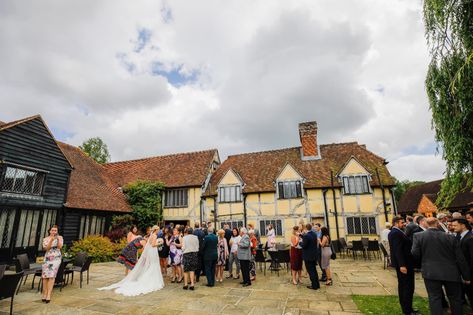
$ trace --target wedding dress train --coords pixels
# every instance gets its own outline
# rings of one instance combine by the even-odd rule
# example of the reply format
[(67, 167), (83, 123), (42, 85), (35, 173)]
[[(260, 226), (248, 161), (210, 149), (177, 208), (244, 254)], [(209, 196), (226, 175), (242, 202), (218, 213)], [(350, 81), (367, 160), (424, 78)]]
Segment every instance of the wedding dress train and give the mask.
[(133, 269), (124, 279), (119, 282), (106, 287), (99, 288), (99, 290), (111, 290), (115, 289), (115, 292), (127, 296), (135, 296), (148, 293), (162, 289), (164, 286), (164, 282), (161, 271), (158, 253), (155, 247), (151, 246), (150, 242), (148, 241), (141, 256)]

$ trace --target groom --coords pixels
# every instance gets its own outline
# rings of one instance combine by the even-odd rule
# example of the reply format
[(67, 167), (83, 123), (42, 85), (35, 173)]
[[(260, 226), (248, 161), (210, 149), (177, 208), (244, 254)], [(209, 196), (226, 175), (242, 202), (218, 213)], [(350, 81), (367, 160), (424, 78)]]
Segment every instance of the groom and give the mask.
[(217, 248), (218, 242), (217, 235), (213, 234), (214, 230), (213, 227), (208, 227), (208, 234), (205, 236), (202, 247), (202, 256), (203, 256), (205, 272), (207, 280), (207, 285), (205, 286), (212, 287), (215, 285), (215, 273), (217, 257)]
[(319, 249), (317, 236), (313, 230), (312, 232), (312, 225), (307, 223), (306, 228), (307, 232), (304, 234), (302, 242), (302, 257), (304, 261), (307, 271), (309, 274), (311, 282), (311, 286), (306, 286), (310, 289), (316, 290), (320, 288), (316, 266), (317, 258), (319, 254)]

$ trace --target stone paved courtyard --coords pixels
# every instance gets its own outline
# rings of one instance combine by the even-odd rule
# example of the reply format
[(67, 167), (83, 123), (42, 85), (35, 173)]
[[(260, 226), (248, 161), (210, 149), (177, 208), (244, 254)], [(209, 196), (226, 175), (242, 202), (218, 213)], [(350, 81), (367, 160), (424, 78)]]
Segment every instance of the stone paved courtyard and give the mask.
[[(113, 283), (123, 278), (124, 272), (122, 266), (114, 262), (95, 264), (91, 266), (90, 285), (85, 284), (80, 290), (77, 273), (73, 285), (68, 285), (60, 293), (58, 289), (54, 289), (51, 304), (44, 304), (40, 302), (41, 295), (35, 290), (31, 290), (30, 278), (26, 285), (22, 286), (20, 292), (15, 298), (14, 313), (19, 314), (182, 314), (190, 315), (197, 314), (253, 314), (303, 315), (316, 314), (356, 314), (360, 312), (349, 296), (353, 294), (370, 295), (397, 295), (397, 285), (395, 273), (391, 270), (384, 270), (380, 260), (364, 260), (338, 259), (332, 262), (332, 269), (334, 273), (334, 284), (331, 288), (323, 285), (321, 290), (315, 291), (307, 289), (308, 278), (303, 279), (304, 285), (292, 286), (289, 272), (283, 271), (279, 274), (267, 272), (265, 277), (258, 269), (257, 279), (251, 287), (243, 288), (238, 284), (240, 280), (227, 280), (213, 288), (205, 287), (205, 277), (197, 284), (195, 292), (182, 290), (182, 284), (173, 284), (166, 279), (166, 287), (162, 290), (147, 295), (135, 297), (125, 297), (109, 291), (98, 291), (97, 288)], [(425, 297), (426, 293), (419, 273), (416, 277), (416, 294)], [(0, 314), (7, 314), (9, 307), (9, 300), (1, 300), (0, 305)]]

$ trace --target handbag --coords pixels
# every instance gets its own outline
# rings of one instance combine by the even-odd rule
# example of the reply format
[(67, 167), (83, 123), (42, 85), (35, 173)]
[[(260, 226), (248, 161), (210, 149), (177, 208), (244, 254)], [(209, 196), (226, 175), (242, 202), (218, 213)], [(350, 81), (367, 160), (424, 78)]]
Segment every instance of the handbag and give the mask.
[(330, 243), (330, 247), (332, 252), (331, 257), (332, 260), (335, 260), (336, 258), (336, 253), (333, 247), (332, 243)]

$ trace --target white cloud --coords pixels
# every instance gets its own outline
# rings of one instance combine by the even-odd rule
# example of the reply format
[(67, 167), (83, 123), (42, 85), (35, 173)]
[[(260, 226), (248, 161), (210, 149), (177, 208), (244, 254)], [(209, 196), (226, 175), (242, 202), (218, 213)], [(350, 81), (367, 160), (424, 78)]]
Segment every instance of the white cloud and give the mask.
[(418, 179), (426, 181), (431, 181), (441, 179), (444, 177), (445, 165), (445, 161), (443, 161), (439, 155), (406, 155), (391, 162), (388, 166), (392, 174), (393, 174), (400, 180), (406, 180)]
[[(101, 136), (109, 146), (114, 160), (217, 147), (224, 158), (226, 154), (298, 145), (297, 122), (317, 119), (321, 143), (357, 140), (391, 161), (390, 168), (394, 175), (401, 178), (407, 174), (412, 179), (436, 178), (444, 170), (438, 159), (430, 155), (418, 156), (409, 153), (431, 146), (434, 137), (430, 127), (430, 115), (424, 89), (426, 66), (429, 60), (423, 32), (421, 2), (408, 0), (310, 1), (291, 2), (266, 0), (252, 1), (148, 1), (135, 2), (123, 1), (0, 2), (0, 101), (3, 121), (41, 113), (53, 129), (72, 134), (68, 141), (76, 145), (88, 137)], [(153, 73), (157, 63), (162, 71), (175, 71), (174, 75), (197, 76), (177, 87), (168, 83), (164, 74)], [(419, 161), (432, 167), (421, 172), (412, 169)], [(138, 46), (138, 33), (144, 30), (150, 37)]]

